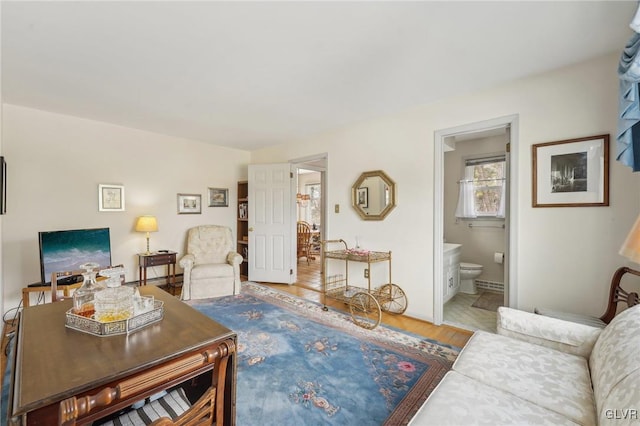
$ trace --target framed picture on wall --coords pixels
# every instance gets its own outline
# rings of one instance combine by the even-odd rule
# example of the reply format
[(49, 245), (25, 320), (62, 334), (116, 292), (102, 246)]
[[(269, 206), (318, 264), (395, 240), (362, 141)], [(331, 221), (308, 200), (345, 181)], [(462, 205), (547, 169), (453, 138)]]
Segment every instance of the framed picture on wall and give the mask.
[(609, 135), (598, 135), (589, 137), (536, 144), (532, 146), (532, 207), (576, 207), (609, 206)]
[(357, 205), (363, 208), (368, 208), (368, 187), (361, 187), (357, 189)]
[(125, 199), (124, 186), (122, 185), (99, 184), (98, 198), (99, 204), (99, 211), (125, 211)]
[(178, 214), (201, 214), (201, 194), (177, 194), (178, 204)]
[(228, 207), (228, 188), (208, 188), (208, 207)]

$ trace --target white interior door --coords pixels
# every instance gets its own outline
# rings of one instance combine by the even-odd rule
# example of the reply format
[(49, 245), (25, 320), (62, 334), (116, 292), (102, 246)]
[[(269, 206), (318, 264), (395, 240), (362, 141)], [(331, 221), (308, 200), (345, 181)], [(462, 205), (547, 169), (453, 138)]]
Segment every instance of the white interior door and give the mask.
[(258, 281), (291, 284), (293, 278), (291, 261), (292, 233), (291, 195), (292, 189), (291, 164), (269, 164), (249, 165), (248, 172), (248, 198), (249, 252), (248, 277), (250, 281)]

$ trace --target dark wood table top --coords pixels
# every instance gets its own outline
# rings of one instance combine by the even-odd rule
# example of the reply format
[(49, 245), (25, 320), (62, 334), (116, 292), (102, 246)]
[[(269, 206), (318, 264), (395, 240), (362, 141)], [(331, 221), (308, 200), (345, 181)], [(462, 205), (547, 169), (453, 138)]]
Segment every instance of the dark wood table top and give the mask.
[(97, 388), (104, 384), (150, 368), (211, 343), (233, 336), (233, 332), (176, 298), (154, 286), (139, 287), (141, 295), (151, 295), (164, 302), (164, 317), (161, 321), (127, 335), (99, 337), (65, 327), (65, 312), (73, 306), (71, 300), (25, 308), (21, 314), (17, 344), (13, 415), (19, 415), (89, 390)]

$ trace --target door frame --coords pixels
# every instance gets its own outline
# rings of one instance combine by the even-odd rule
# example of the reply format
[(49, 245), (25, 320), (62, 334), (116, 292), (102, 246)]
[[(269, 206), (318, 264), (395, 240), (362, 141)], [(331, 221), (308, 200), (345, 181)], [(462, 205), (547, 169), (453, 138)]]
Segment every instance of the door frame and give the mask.
[(508, 126), (509, 130), (510, 152), (510, 165), (508, 174), (509, 202), (507, 206), (507, 216), (505, 220), (505, 228), (507, 243), (507, 249), (505, 255), (505, 268), (509, 271), (505, 275), (505, 296), (508, 301), (508, 306), (518, 308), (517, 267), (518, 263), (517, 250), (517, 238), (518, 208), (518, 182), (519, 146), (518, 142), (519, 128), (519, 118), (518, 114), (511, 115), (434, 131), (434, 195), (433, 254), (434, 263), (433, 290), (433, 323), (440, 326), (443, 322), (443, 273), (444, 200), (444, 155), (447, 137), (478, 132)]
[[(295, 173), (297, 178), (297, 169), (302, 168), (320, 172), (321, 176), (320, 182), (321, 186), (321, 219), (320, 234), (321, 240), (325, 239), (328, 234), (328, 217), (327, 212), (328, 198), (327, 194), (329, 193), (327, 182), (328, 182), (328, 153), (321, 153), (289, 160), (291, 165), (292, 173)], [(292, 255), (293, 283), (298, 282), (297, 271), (297, 239), (293, 237), (291, 251)], [(297, 218), (296, 206), (293, 201), (291, 204), (292, 214), (292, 218), (296, 219), (292, 221), (292, 236), (297, 234), (296, 224)], [(292, 200), (295, 200), (297, 185), (297, 180), (295, 185), (292, 185)]]

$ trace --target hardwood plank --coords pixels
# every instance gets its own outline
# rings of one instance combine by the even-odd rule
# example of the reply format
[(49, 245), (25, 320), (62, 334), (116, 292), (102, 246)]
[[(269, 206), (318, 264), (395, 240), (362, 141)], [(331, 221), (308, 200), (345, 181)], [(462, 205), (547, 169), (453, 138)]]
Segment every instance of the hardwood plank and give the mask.
[[(473, 333), (469, 331), (447, 325), (437, 326), (429, 322), (404, 315), (397, 315), (389, 314), (382, 312), (382, 323), (400, 329), (445, 343), (460, 347), (464, 346)], [(322, 303), (322, 293), (321, 262), (319, 257), (307, 265), (307, 261), (299, 261), (298, 266), (298, 281), (292, 285), (268, 283), (260, 283), (314, 302)], [(348, 306), (341, 302), (327, 297), (326, 304), (330, 307), (348, 312)]]

